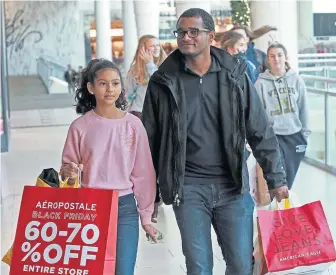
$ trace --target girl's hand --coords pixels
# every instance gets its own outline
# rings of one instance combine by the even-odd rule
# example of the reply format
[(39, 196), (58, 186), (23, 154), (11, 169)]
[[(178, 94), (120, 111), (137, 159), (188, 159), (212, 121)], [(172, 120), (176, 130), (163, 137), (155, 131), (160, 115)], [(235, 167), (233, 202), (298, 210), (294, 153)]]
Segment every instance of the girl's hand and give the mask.
[(62, 165), (60, 171), (61, 175), (63, 179), (68, 178), (69, 178), (68, 183), (69, 185), (74, 184), (78, 176), (79, 168), (81, 172), (82, 170), (83, 172), (83, 164), (78, 164), (78, 165), (73, 162), (69, 162), (71, 163), (63, 164)]
[(146, 224), (148, 225), (143, 225), (143, 228), (146, 233), (146, 237), (151, 237), (154, 242), (157, 243), (156, 232), (157, 234), (158, 230), (150, 224)]
[(151, 52), (145, 49), (145, 47), (143, 47), (140, 51), (139, 55), (141, 59), (144, 59), (142, 60), (146, 63), (150, 62), (154, 60), (153, 56)]

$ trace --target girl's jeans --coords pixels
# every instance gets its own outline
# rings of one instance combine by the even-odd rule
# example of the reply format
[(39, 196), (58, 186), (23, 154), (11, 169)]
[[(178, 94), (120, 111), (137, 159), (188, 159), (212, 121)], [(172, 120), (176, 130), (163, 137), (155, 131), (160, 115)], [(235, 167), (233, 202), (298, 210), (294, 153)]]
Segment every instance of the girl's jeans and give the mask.
[(131, 194), (119, 197), (119, 201), (117, 237), (117, 243), (116, 266), (116, 275), (134, 275), (134, 271), (137, 253), (139, 236), (139, 215), (137, 210), (136, 203), (134, 198), (134, 194)]

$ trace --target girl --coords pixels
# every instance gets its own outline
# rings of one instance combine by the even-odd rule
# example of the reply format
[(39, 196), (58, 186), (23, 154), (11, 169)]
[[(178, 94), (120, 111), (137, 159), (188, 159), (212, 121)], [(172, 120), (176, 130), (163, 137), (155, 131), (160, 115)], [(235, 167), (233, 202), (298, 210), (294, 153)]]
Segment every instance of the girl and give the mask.
[(251, 62), (246, 59), (246, 55), (247, 43), (243, 35), (233, 31), (229, 31), (224, 33), (222, 38), (221, 41), (221, 48), (225, 50), (232, 55), (238, 55), (244, 59), (247, 62), (248, 68), (247, 72), (249, 77), (253, 84), (254, 82), (255, 84), (256, 79), (254, 71), (255, 67), (252, 62)]
[(68, 177), (70, 182), (74, 182), (77, 177), (78, 168), (82, 169), (82, 187), (92, 188), (111, 189), (119, 191), (119, 202), (117, 244), (116, 275), (133, 275), (136, 258), (139, 234), (139, 214), (141, 219), (142, 226), (146, 233), (155, 241), (155, 235), (157, 231), (151, 224), (155, 195), (155, 174), (146, 132), (140, 120), (131, 114), (124, 112), (127, 107), (120, 71), (112, 62), (102, 59), (95, 59), (90, 61), (87, 67), (83, 70), (80, 79), (80, 85), (76, 93), (77, 104), (76, 109), (77, 113), (83, 115), (73, 122), (70, 127), (63, 151), (61, 174), (63, 178)]
[(308, 117), (307, 94), (304, 82), (300, 76), (289, 67), (288, 60), (288, 56), (286, 48), (281, 44), (277, 43), (271, 45), (267, 51), (267, 61), (269, 69), (265, 73), (261, 74), (255, 85), (258, 93), (261, 99), (268, 117), (273, 125), (274, 130), (278, 138), (283, 160), (287, 175), (288, 188), (291, 189), (301, 161), (304, 157), (307, 145), (307, 139), (310, 133), (308, 126)]
[(125, 86), (127, 95), (127, 99), (129, 103), (129, 111), (140, 118), (143, 106), (148, 82), (151, 75), (157, 70), (159, 65), (163, 62), (166, 57), (166, 53), (161, 46), (159, 40), (155, 36), (151, 35), (145, 35), (140, 38), (135, 56), (134, 57), (131, 67), (127, 75), (126, 80)]

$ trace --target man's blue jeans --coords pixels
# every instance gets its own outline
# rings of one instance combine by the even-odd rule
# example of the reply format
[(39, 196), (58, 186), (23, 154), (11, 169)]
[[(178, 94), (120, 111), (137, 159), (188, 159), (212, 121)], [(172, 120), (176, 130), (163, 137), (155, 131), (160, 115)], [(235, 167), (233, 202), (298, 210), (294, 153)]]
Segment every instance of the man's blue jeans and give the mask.
[(139, 217), (133, 192), (132, 194), (127, 195), (119, 197), (119, 201), (117, 237), (117, 245), (116, 268), (115, 275), (134, 275), (135, 264), (136, 260), (138, 246), (139, 234)]
[(179, 206), (174, 206), (174, 211), (181, 235), (183, 252), (185, 256), (188, 275), (213, 275), (213, 255), (211, 237), (211, 224), (214, 227), (223, 256), (227, 266), (225, 275), (252, 275), (253, 269), (252, 257), (253, 249), (253, 214), (254, 204), (250, 194), (246, 189), (246, 193), (233, 195), (227, 194), (222, 184), (213, 184), (204, 182), (204, 184), (185, 184), (184, 189), (184, 203)]

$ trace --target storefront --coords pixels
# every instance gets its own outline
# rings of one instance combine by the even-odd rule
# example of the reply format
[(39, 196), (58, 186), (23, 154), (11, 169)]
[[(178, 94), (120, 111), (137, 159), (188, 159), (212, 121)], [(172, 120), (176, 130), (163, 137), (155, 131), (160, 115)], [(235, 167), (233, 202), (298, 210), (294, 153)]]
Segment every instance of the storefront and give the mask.
[(9, 146), (9, 133), (10, 135), (9, 126), (9, 105), (8, 94), (7, 71), (7, 56), (6, 52), (5, 27), (5, 12), (4, 5), (5, 5), (4, 1), (0, 1), (0, 46), (1, 44), (0, 51), (0, 109), (0, 123), (1, 145), (1, 152), (8, 152)]
[[(112, 52), (113, 60), (116, 64), (120, 65), (122, 63), (124, 54), (123, 51), (124, 46), (123, 37), (123, 31), (122, 20), (113, 20), (111, 23), (111, 27), (110, 31), (112, 46)], [(92, 56), (92, 58), (95, 58), (96, 54), (96, 31), (95, 22), (91, 20), (90, 25), (89, 35), (90, 39), (90, 44)]]
[[(166, 53), (168, 54), (177, 48), (176, 39), (173, 34), (173, 30), (175, 30), (177, 21), (176, 8), (175, 1), (168, 1), (161, 5), (160, 8), (159, 38), (162, 46)], [(112, 53), (113, 61), (118, 64), (121, 71), (124, 71), (123, 65), (124, 55), (124, 34), (123, 23), (121, 19), (121, 14), (116, 13), (111, 15), (111, 24), (110, 31), (112, 46)], [(86, 58), (86, 63), (91, 59), (96, 57), (96, 28), (94, 15), (89, 13), (84, 15), (85, 44)], [(213, 16), (215, 23), (217, 38), (214, 45), (217, 45), (221, 35), (226, 31), (233, 27), (231, 20), (231, 14), (229, 9), (219, 6), (213, 8), (211, 11), (211, 15)]]

